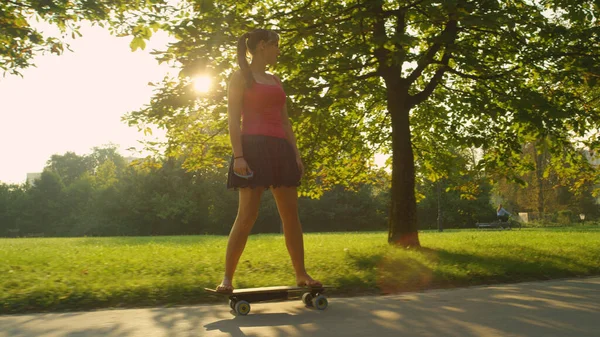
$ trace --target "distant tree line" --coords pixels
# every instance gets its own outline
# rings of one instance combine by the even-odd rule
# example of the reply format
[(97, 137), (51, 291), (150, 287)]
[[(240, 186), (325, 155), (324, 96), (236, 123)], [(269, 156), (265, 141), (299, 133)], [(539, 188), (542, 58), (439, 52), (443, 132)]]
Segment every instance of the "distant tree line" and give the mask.
[[(183, 160), (169, 159), (142, 159), (128, 163), (114, 146), (93, 149), (91, 154), (81, 156), (71, 152), (51, 156), (39, 179), (20, 185), (0, 183), (0, 236), (91, 236), (228, 234), (236, 215), (238, 193), (225, 188), (227, 167), (207, 169), (190, 172), (182, 167)], [(384, 170), (374, 170), (370, 182), (350, 187), (337, 186), (325, 192), (318, 200), (301, 196), (299, 203), (300, 217), (306, 232), (354, 231), (383, 231), (387, 229), (388, 220), (390, 181), (389, 173)], [(495, 220), (495, 210), (489, 199), (494, 189), (506, 194), (506, 183), (493, 186), (484, 177), (464, 171), (435, 179), (422, 176), (416, 189), (419, 196), (418, 212), (420, 229), (473, 227), (476, 222)], [(253, 233), (276, 233), (282, 230), (273, 196), (266, 192)], [(562, 200), (579, 200), (570, 195), (565, 196), (559, 193), (556, 197)], [(511, 207), (520, 207), (516, 196)], [(467, 186), (476, 186), (469, 191)]]
[[(171, 158), (164, 160), (145, 159), (128, 163), (113, 147), (103, 148), (94, 148), (90, 155), (80, 156), (71, 152), (51, 157), (38, 180), (20, 185), (0, 184), (0, 236), (85, 236), (220, 234), (227, 234), (236, 216), (238, 192), (226, 189), (226, 168), (217, 168), (188, 172), (181, 166), (181, 162)], [(324, 194), (319, 200), (307, 198), (300, 198), (300, 216), (306, 231), (348, 231), (383, 230), (387, 228), (385, 207), (389, 198), (382, 188), (364, 184), (351, 191), (337, 187)], [(254, 233), (279, 232), (282, 228), (271, 192), (264, 194), (258, 220), (254, 228)]]

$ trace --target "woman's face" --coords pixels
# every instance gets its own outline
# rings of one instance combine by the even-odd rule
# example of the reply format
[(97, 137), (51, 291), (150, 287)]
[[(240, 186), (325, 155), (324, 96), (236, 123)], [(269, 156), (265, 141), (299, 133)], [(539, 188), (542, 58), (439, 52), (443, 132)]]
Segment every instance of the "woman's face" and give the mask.
[(278, 57), (280, 53), (279, 46), (279, 41), (260, 41), (258, 48), (261, 55), (264, 59), (267, 64), (271, 65), (275, 65)]

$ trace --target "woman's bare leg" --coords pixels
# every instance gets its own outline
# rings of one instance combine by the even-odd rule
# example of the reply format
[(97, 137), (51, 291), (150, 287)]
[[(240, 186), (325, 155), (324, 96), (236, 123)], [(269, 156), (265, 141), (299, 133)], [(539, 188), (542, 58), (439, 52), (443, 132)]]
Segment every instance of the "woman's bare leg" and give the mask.
[(233, 278), (237, 265), (245, 247), (248, 237), (257, 218), (262, 194), (265, 189), (261, 187), (255, 188), (239, 188), (239, 203), (237, 216), (229, 235), (226, 253), (225, 274), (222, 283), (217, 287), (217, 291), (224, 292), (228, 292), (233, 290), (232, 283)]
[(298, 199), (296, 187), (279, 187), (272, 190), (283, 225), (286, 244), (289, 253), (295, 270), (297, 284), (301, 286), (310, 286), (317, 287), (323, 285), (319, 282), (311, 278), (306, 271), (304, 261), (304, 257), (303, 234), (301, 225), (298, 214)]

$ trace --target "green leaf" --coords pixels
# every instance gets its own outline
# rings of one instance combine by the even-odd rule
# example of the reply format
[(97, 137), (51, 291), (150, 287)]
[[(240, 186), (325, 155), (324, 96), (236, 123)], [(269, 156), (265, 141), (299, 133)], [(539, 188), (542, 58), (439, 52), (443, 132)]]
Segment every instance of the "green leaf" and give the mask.
[(130, 47), (133, 52), (137, 50), (138, 49), (145, 49), (146, 44), (145, 40), (141, 37), (136, 36), (136, 37), (133, 38), (130, 44)]

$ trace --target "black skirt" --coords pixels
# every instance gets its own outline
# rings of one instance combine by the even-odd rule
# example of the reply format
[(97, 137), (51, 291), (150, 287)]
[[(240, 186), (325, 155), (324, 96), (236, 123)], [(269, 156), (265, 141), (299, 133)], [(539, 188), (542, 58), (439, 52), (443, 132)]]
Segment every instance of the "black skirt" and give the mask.
[(271, 187), (275, 188), (283, 186), (299, 186), (301, 177), (293, 147), (286, 139), (275, 137), (259, 135), (242, 135), (242, 146), (244, 158), (253, 172), (253, 176), (247, 179), (236, 176), (233, 171), (234, 163), (233, 155), (230, 161), (227, 184), (227, 188), (230, 189), (263, 187), (267, 189)]

